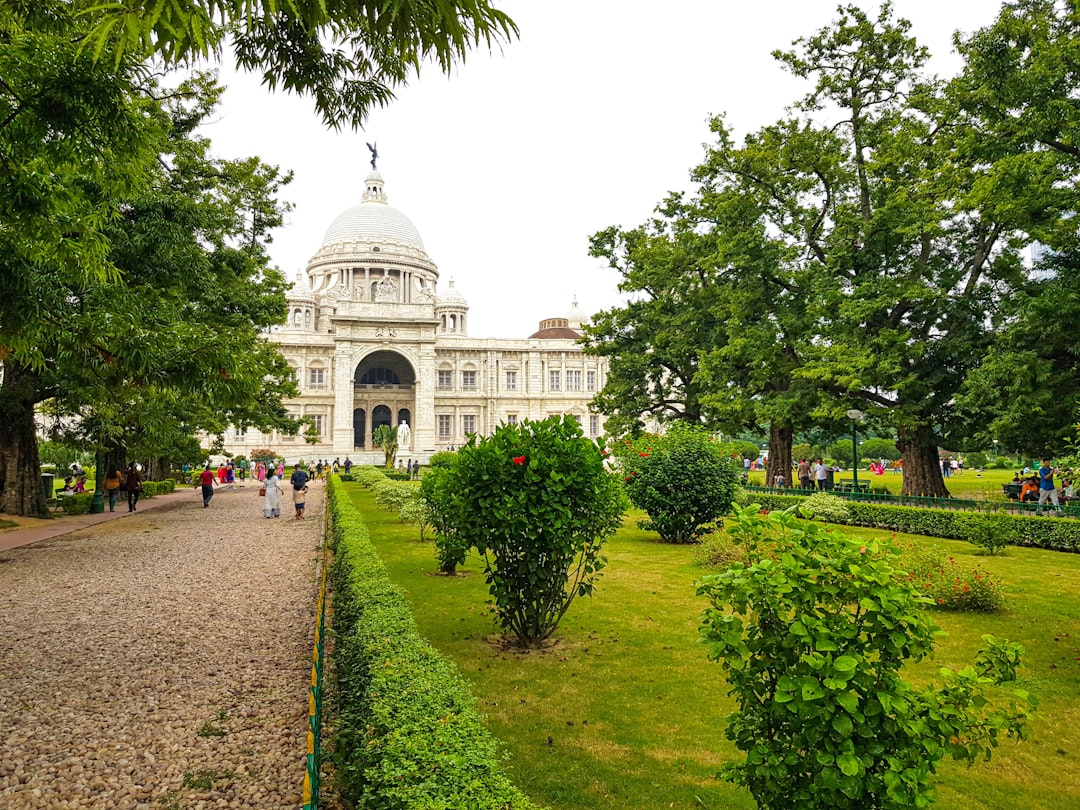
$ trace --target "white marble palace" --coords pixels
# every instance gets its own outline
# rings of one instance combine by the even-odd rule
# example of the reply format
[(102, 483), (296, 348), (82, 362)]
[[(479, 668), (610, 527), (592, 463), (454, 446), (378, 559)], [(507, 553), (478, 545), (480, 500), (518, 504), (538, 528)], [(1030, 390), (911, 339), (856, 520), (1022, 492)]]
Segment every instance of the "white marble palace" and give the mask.
[(589, 402), (605, 382), (606, 358), (586, 357), (576, 342), (584, 315), (574, 300), (568, 316), (545, 319), (534, 334), (521, 338), (476, 338), (468, 336), (468, 304), (451, 280), (445, 288), (439, 287), (439, 270), (427, 254), (418, 230), (402, 212), (388, 204), (382, 176), (374, 170), (367, 175), (361, 203), (345, 210), (331, 223), (320, 246), (289, 293), (289, 322), (269, 334), (296, 373), (301, 396), (284, 402), (291, 414), (312, 420), (320, 440), (313, 446), (301, 438), (231, 430), (226, 435), (225, 451), (243, 455), (258, 447), (271, 447), (289, 460), (318, 458), (373, 463), (383, 460), (383, 453), (372, 446), (372, 430), (382, 425), (410, 425), (409, 438), (399, 447), (398, 458), (426, 461), (432, 453), (461, 445), (471, 433), (489, 434), (498, 424), (568, 413), (578, 419), (586, 436), (601, 436), (604, 417), (589, 410)]

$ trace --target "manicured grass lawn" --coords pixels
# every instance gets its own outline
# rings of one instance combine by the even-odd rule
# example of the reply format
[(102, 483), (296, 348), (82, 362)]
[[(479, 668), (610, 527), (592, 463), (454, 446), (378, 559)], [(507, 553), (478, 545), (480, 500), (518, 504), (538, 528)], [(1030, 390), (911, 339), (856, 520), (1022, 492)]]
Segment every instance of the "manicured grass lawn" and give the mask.
[[(979, 473), (972, 469), (967, 469), (962, 475), (945, 478), (945, 485), (953, 497), (983, 500), (1003, 500), (1001, 485), (1012, 480), (1015, 470), (1005, 470), (989, 469)], [(890, 494), (899, 494), (903, 480), (903, 475), (893, 473), (891, 468), (881, 475), (872, 474), (867, 470), (859, 469), (859, 483), (868, 483), (875, 489), (882, 487), (887, 488)], [(765, 473), (760, 470), (750, 471), (748, 481), (750, 485), (763, 486)], [(835, 474), (835, 480), (852, 480), (852, 473), (850, 468)]]
[[(707, 660), (697, 638), (698, 616), (705, 603), (694, 594), (694, 582), (706, 572), (693, 564), (693, 548), (659, 544), (654, 534), (637, 530), (634, 515), (608, 546), (609, 561), (594, 598), (575, 601), (559, 629), (554, 647), (541, 653), (519, 653), (503, 646), (486, 605), (487, 593), (479, 560), (471, 556), (459, 578), (435, 577), (434, 544), (419, 542), (417, 527), (399, 524), (396, 516), (376, 509), (371, 493), (350, 484), (351, 495), (363, 512), (392, 578), (405, 589), (422, 633), (458, 666), (471, 683), (491, 729), (509, 750), (508, 772), (537, 802), (553, 808), (752, 808), (750, 796), (712, 778), (719, 766), (737, 753), (724, 736), (725, 717), (733, 707), (720, 666)], [(912, 667), (908, 675), (919, 682), (934, 678), (940, 665), (960, 667), (971, 661), (984, 633), (1022, 642), (1027, 648), (1020, 685), (1039, 696), (1041, 703), (1030, 742), (1003, 744), (992, 761), (972, 768), (947, 761), (941, 769), (938, 807), (1052, 810), (1080, 806), (1080, 556), (1014, 547), (1003, 557), (976, 557), (974, 548), (962, 542), (909, 537), (912, 542), (939, 544), (959, 559), (980, 564), (1006, 581), (1010, 609), (996, 616), (934, 612), (937, 623), (948, 632), (935, 659)], [(874, 536), (873, 530), (844, 529), (859, 536)]]

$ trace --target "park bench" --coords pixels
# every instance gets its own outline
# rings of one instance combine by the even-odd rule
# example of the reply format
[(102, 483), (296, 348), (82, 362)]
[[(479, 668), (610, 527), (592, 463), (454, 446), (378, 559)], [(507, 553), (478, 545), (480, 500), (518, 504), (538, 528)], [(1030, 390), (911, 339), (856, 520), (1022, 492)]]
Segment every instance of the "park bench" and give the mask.
[(870, 483), (859, 482), (857, 486), (853, 480), (840, 480), (836, 485), (837, 491), (844, 493), (858, 492), (861, 493), (870, 493)]
[(1019, 482), (1009, 482), (1001, 484), (1002, 490), (1005, 497), (1010, 500), (1019, 500), (1021, 491), (1022, 484)]

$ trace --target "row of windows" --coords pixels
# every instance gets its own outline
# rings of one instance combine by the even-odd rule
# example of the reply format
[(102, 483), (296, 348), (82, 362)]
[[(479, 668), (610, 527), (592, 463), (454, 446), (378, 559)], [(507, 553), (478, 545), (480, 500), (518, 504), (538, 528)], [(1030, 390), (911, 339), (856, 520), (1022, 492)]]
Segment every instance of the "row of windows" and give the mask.
[[(440, 440), (450, 439), (453, 435), (453, 415), (441, 414), (437, 418), (437, 435)], [(310, 414), (306, 416), (314, 425), (314, 435), (325, 437), (326, 416), (321, 414)], [(476, 432), (476, 414), (463, 414), (461, 427), (463, 435), (468, 435)], [(599, 434), (599, 415), (589, 415), (589, 428), (588, 435), (594, 437)], [(234, 440), (241, 441), (247, 440), (247, 430), (234, 429)], [(518, 422), (518, 414), (507, 414), (506, 422), (512, 425)], [(582, 421), (581, 416), (575, 416), (580, 425)], [(293, 418), (300, 418), (295, 415), (289, 415)]]
[[(441, 414), (437, 416), (437, 438), (443, 441), (453, 438), (453, 415)], [(476, 432), (476, 416), (472, 414), (463, 414), (461, 418), (462, 422), (462, 434), (466, 436)], [(599, 415), (589, 415), (589, 428), (588, 435), (594, 437), (599, 436)], [(506, 416), (507, 424), (514, 425), (518, 423), (518, 415), (511, 413)], [(581, 416), (574, 416), (578, 423), (582, 424)]]
[[(314, 428), (308, 428), (307, 432), (321, 437), (325, 436), (326, 416), (322, 414), (309, 414), (304, 417), (313, 423)], [(248, 434), (246, 429), (233, 428), (233, 438), (237, 441), (246, 441)], [(290, 413), (287, 417), (294, 420), (301, 418), (299, 415)], [(287, 440), (294, 437), (282, 436), (281, 440)]]
[[(566, 370), (565, 375), (565, 390), (563, 386), (564, 379), (562, 370), (553, 370), (549, 372), (548, 391), (559, 391), (564, 390), (574, 392), (582, 391), (583, 373), (579, 370)], [(461, 389), (467, 391), (477, 391), (477, 371), (461, 371)], [(453, 389), (453, 378), (454, 372), (450, 370), (438, 370), (437, 388), (444, 391)], [(505, 371), (504, 391), (518, 391), (518, 371)], [(596, 370), (586, 370), (584, 374), (584, 391), (596, 391)]]

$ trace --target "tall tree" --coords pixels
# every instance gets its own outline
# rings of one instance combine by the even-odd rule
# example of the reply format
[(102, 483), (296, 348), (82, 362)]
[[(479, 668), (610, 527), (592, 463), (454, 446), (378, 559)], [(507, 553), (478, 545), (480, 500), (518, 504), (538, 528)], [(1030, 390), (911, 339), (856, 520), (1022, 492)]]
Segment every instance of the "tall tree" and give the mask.
[(106, 350), (91, 353), (65, 375), (63, 390), (54, 397), (54, 409), (80, 416), (74, 427), (93, 445), (121, 449), (133, 446), (163, 456), (167, 448), (185, 443), (196, 431), (221, 432), (229, 425), (296, 432), (297, 423), (287, 418), (280, 398), (296, 394), (292, 372), (278, 352), (259, 332), (286, 319), (285, 279), (269, 266), (266, 245), (289, 205), (278, 202), (281, 189), (292, 177), (253, 158), (229, 161), (212, 158), (209, 141), (198, 134), (197, 125), (212, 113), (221, 91), (211, 75), (200, 75), (184, 83), (165, 106), (171, 125), (168, 152), (162, 154), (149, 187), (125, 206), (123, 217), (107, 229), (113, 262), (122, 274), (120, 281), (70, 291), (67, 300), (74, 303), (65, 337), (79, 346), (108, 343)]
[(40, 399), (49, 360), (43, 337), (64, 327), (57, 315), (66, 309), (65, 295), (70, 285), (84, 287), (116, 278), (117, 271), (110, 261), (103, 226), (119, 215), (121, 201), (132, 196), (146, 181), (145, 169), (154, 159), (164, 135), (161, 117), (153, 114), (153, 106), (138, 89), (147, 76), (137, 56), (95, 62), (77, 46), (86, 29), (72, 4), (44, 0), (4, 5), (0, 12), (0, 209), (0, 414), (0, 504), (5, 510), (25, 514), (44, 511), (34, 433), (34, 406)]
[(1017, 248), (1023, 241), (1022, 224), (998, 198), (979, 195), (988, 171), (963, 149), (969, 134), (941, 84), (920, 73), (928, 54), (910, 35), (908, 21), (895, 19), (887, 2), (874, 21), (855, 6), (843, 7), (835, 24), (796, 43), (796, 51), (775, 54), (790, 71), (813, 82), (813, 90), (797, 105), (807, 120), (819, 119), (837, 138), (830, 150), (837, 172), (817, 177), (812, 196), (826, 202), (818, 232), (807, 231), (803, 241), (811, 247), (809, 262), (821, 281), (813, 301), (823, 332), (799, 373), (815, 380), (841, 404), (857, 404), (897, 432), (897, 445), (905, 460), (904, 492), (910, 494), (947, 495), (936, 453), (943, 436), (957, 435), (963, 423), (956, 410), (955, 395), (967, 373), (993, 340), (987, 320), (1005, 292), (1023, 280)]

